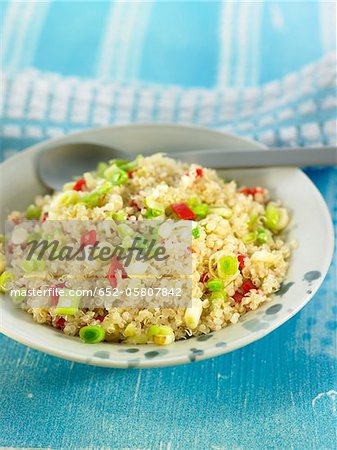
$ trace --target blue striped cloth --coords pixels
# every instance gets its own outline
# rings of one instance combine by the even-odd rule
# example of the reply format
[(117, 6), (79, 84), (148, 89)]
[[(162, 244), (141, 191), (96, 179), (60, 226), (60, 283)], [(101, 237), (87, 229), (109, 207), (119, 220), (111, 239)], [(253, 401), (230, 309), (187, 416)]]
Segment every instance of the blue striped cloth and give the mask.
[(177, 122), (215, 127), (253, 138), (271, 146), (328, 144), (336, 141), (336, 111), (335, 4), (328, 2), (166, 2), (159, 1), (71, 2), (27, 2), (5, 1), (0, 4), (3, 11), (0, 24), (2, 32), (1, 62), (4, 69), (2, 85), (5, 89), (0, 104), (1, 129), (1, 158), (39, 140), (90, 127), (117, 123), (138, 122)]

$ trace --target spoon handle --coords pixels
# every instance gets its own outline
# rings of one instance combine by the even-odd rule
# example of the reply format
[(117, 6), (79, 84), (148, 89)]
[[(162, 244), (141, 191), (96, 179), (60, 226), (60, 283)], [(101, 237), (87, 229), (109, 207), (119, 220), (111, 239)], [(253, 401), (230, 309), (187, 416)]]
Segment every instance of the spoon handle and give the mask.
[(263, 150), (243, 150), (227, 151), (222, 149), (196, 150), (192, 152), (171, 152), (167, 155), (189, 163), (195, 163), (217, 169), (257, 167), (286, 166), (306, 167), (307, 166), (332, 166), (337, 165), (337, 147), (331, 146), (324, 146), (326, 147), (288, 148)]

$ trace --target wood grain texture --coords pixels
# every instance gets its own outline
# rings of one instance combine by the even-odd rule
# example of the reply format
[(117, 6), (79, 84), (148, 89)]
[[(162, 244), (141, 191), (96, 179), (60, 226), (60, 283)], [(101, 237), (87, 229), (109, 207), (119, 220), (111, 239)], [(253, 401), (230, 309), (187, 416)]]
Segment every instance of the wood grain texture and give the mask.
[[(334, 262), (322, 287), (313, 300), (296, 316), (265, 338), (233, 353), (208, 360), (174, 368), (118, 370), (92, 367), (61, 360), (27, 348), (3, 336), (0, 337), (1, 372), (0, 385), (1, 404), (0, 415), (0, 446), (23, 447), (79, 448), (90, 447), (170, 449), (255, 449), (268, 448), (307, 449), (333, 449), (337, 447), (336, 432), (337, 350), (336, 333), (337, 298), (336, 253)], [(308, 172), (323, 193), (334, 215), (336, 225), (337, 213), (336, 189), (337, 185), (337, 169)]]

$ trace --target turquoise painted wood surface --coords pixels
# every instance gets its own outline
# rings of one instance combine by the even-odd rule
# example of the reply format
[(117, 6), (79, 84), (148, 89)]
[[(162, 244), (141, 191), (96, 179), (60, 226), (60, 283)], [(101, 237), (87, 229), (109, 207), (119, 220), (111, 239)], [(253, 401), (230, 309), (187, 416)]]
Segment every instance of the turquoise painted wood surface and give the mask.
[[(126, 121), (180, 121), (222, 128), (275, 146), (325, 144), (335, 142), (335, 97), (336, 5), (331, 1), (290, 2), (266, 0), (262, 2), (69, 2), (49, 1), (33, 2), (0, 1), (0, 29), (6, 31), (0, 52), (10, 85), (0, 115), (0, 159), (43, 139), (74, 130)], [(75, 364), (36, 352), (0, 335), (0, 446), (21, 447), (81, 448), (222, 449), (333, 449), (337, 447), (336, 435), (337, 347), (336, 341), (337, 254), (325, 282), (313, 300), (297, 315), (266, 338), (228, 355), (180, 367), (149, 370), (111, 370)], [(310, 176), (322, 192), (337, 224), (337, 169), (309, 170)], [(168, 83), (190, 88), (214, 88), (219, 95), (205, 94), (204, 105), (197, 90), (177, 92), (172, 109), (165, 95)], [(111, 84), (112, 95), (105, 94), (106, 85), (95, 86), (96, 80), (131, 83), (128, 96)], [(333, 55), (316, 66), (307, 67), (305, 76), (298, 72), (283, 85), (282, 77), (329, 53)], [(141, 96), (144, 83), (159, 83), (151, 102)], [(256, 87), (258, 104), (251, 109), (247, 87)], [(231, 93), (221, 92), (228, 86), (235, 89), (235, 111), (230, 108)], [(123, 23), (123, 32), (108, 33), (117, 24)], [(271, 90), (262, 89), (263, 84), (274, 80)], [(61, 95), (64, 85), (71, 89), (68, 96)], [(42, 72), (31, 72), (22, 75), (29, 67)], [(82, 91), (83, 78), (90, 79)], [(284, 92), (291, 95), (283, 104)], [(179, 105), (184, 107), (185, 116), (180, 113)], [(67, 76), (79, 77), (78, 83)]]
[[(23, 447), (80, 448), (89, 447), (172, 449), (264, 449), (269, 448), (286, 449), (336, 449), (337, 394), (336, 333), (337, 298), (336, 255), (327, 278), (316, 296), (300, 313), (267, 337), (233, 353), (209, 360), (172, 368), (119, 370), (92, 367), (61, 360), (27, 348), (3, 336), (0, 339), (1, 372), (0, 387), (1, 402), (0, 415), (0, 446)], [(321, 190), (337, 223), (337, 169), (309, 170), (309, 175)]]

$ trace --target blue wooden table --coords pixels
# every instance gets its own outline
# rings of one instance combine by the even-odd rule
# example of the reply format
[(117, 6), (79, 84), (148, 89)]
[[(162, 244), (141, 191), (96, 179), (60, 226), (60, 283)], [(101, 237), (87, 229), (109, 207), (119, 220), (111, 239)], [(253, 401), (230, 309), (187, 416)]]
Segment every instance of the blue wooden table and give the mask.
[[(263, 448), (336, 449), (337, 394), (336, 333), (337, 298), (336, 255), (327, 278), (316, 296), (303, 310), (288, 322), (262, 340), (229, 354), (209, 360), (171, 368), (118, 370), (87, 366), (66, 361), (34, 351), (3, 336), (0, 337), (1, 375), (0, 446), (23, 447), (79, 448), (88, 447), (172, 449), (258, 449)], [(320, 189), (337, 221), (337, 169), (309, 170), (309, 175)]]
[[(0, 159), (41, 140), (66, 132), (124, 121), (178, 121), (217, 127), (276, 146), (326, 144), (335, 142), (335, 99), (336, 5), (328, 1), (198, 2), (43, 1), (39, 2), (1, 0), (0, 5), (0, 28), (3, 33), (0, 57), (10, 84), (0, 112)], [(100, 448), (203, 449), (336, 449), (337, 391), (336, 335), (337, 253), (323, 285), (311, 303), (287, 323), (262, 340), (224, 356), (179, 367), (159, 369), (112, 370), (76, 364), (39, 353), (0, 335), (0, 447)], [(309, 176), (322, 192), (337, 224), (337, 168), (309, 171)], [(332, 51), (332, 57), (295, 74), (291, 73), (325, 56)], [(144, 86), (158, 86), (143, 97)], [(126, 90), (121, 93), (120, 81)]]

